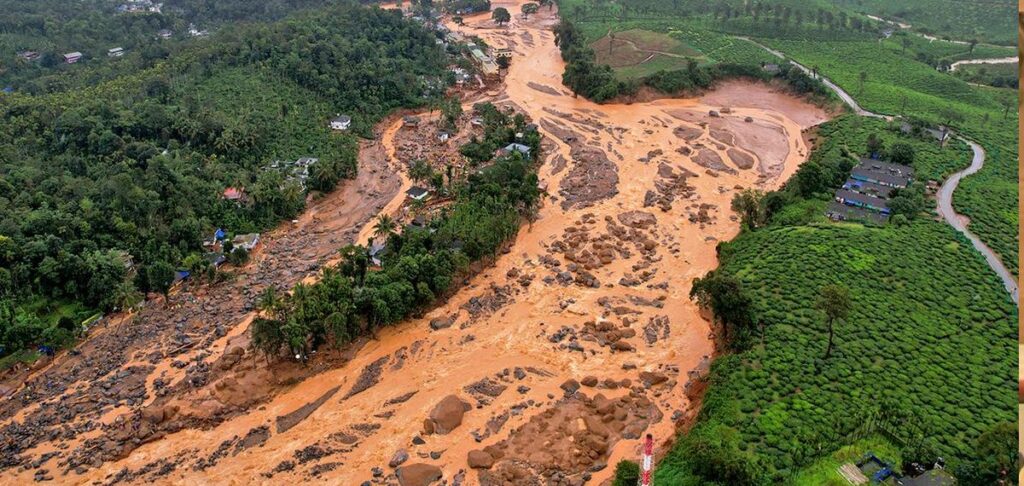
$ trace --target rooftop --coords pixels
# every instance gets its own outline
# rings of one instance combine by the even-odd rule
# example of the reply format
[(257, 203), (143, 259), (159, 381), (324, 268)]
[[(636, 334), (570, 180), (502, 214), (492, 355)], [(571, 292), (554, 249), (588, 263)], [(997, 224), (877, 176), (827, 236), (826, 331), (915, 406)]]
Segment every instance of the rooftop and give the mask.
[(885, 199), (844, 189), (840, 189), (836, 191), (835, 196), (850, 205), (862, 206), (881, 211), (888, 211), (887, 200)]
[(859, 165), (853, 169), (852, 174), (854, 179), (866, 180), (896, 187), (905, 187), (912, 181), (914, 174), (913, 169), (905, 165), (895, 164), (874, 159), (862, 158)]
[(930, 128), (926, 130), (932, 137), (939, 141), (944, 141), (952, 134), (945, 126), (941, 126), (936, 129), (932, 129)]
[(418, 186), (413, 186), (405, 192), (410, 197), (414, 199), (421, 199), (425, 197), (429, 192), (429, 190)]
[(856, 180), (851, 178), (847, 180), (843, 187), (845, 189), (860, 193), (878, 197), (887, 198), (894, 188), (878, 184), (872, 182)]
[(244, 194), (244, 189), (237, 188), (233, 187), (229, 187), (224, 190), (223, 195), (223, 199), (233, 200), (237, 200), (242, 198)]

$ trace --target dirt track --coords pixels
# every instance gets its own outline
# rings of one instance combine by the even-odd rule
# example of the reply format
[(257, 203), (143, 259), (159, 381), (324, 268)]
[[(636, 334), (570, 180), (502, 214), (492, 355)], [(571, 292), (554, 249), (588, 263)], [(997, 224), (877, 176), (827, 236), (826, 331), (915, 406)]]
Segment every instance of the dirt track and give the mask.
[[(597, 105), (562, 93), (562, 65), (550, 28), (558, 19), (544, 7), (525, 24), (517, 15), (507, 28), (494, 28), (486, 16), (467, 17), (463, 30), (481, 36), (492, 46), (514, 48), (515, 56), (498, 99), (512, 102), (540, 124), (548, 150), (540, 174), (551, 195), (533, 224), (523, 229), (510, 249), (448, 301), (422, 317), (382, 331), (379, 338), (314, 361), (314, 369), (281, 367), (271, 372), (244, 352), (249, 305), (264, 284), (285, 287), (310, 274), (344, 242), (368, 236), (368, 219), (379, 210), (396, 211), (408, 179), (390, 174), (382, 160), (394, 157), (402, 133), (394, 122), (385, 123), (381, 144), (363, 152), (359, 178), (311, 208), (295, 227), (283, 226), (240, 280), (196, 296), (184, 294), (172, 298), (175, 309), (152, 305), (139, 316), (146, 324), (107, 330), (84, 344), (82, 356), (62, 358), (34, 383), (66, 377), (65, 388), (79, 380), (94, 381), (136, 364), (115, 386), (115, 403), (103, 404), (103, 385), (69, 393), (61, 406), (80, 423), (90, 418), (95, 430), (70, 432), (67, 439), (53, 439), (48, 431), (62, 428), (59, 418), (28, 428), (10, 424), (54, 415), (39, 411), (25, 391), (1, 407), (3, 445), (31, 442), (20, 449), (30, 461), (66, 442), (70, 447), (39, 466), (69, 483), (100, 482), (238, 484), (318, 481), (357, 485), (366, 480), (395, 481), (393, 463), (437, 465), (450, 484), (528, 484), (531, 477), (604, 480), (619, 459), (637, 457), (638, 438), (649, 431), (662, 443), (695, 412), (688, 398), (714, 349), (708, 325), (688, 297), (690, 282), (716, 266), (715, 245), (739, 231), (728, 202), (740, 187), (776, 188), (805, 160), (808, 150), (800, 131), (827, 119), (822, 111), (760, 85), (733, 82), (699, 99), (668, 99), (630, 105)], [(496, 463), (482, 475), (468, 467), (467, 455), (481, 448)], [(718, 158), (727, 170), (707, 169), (694, 160), (701, 154)], [(62, 477), (68, 456), (83, 460), (82, 470)], [(25, 481), (40, 473), (31, 468), (4, 472)], [(180, 334), (195, 335), (177, 357), (166, 351), (181, 347)], [(141, 426), (157, 431), (135, 444)], [(111, 445), (111, 437), (127, 437), (128, 447)], [(247, 398), (271, 395), (256, 407)], [(514, 13), (519, 3), (497, 2)], [(161, 402), (140, 413), (140, 403)], [(59, 397), (55, 387), (41, 396)]]

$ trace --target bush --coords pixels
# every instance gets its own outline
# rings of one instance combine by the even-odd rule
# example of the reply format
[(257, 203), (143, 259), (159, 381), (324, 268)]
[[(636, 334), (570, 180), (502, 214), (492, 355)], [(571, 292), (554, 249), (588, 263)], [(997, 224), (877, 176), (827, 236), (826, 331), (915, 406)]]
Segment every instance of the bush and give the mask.
[(228, 261), (233, 265), (237, 266), (241, 266), (247, 263), (249, 259), (249, 252), (244, 248), (239, 247), (234, 249), (228, 255)]
[(635, 486), (638, 484), (640, 475), (640, 468), (638, 464), (627, 460), (621, 460), (616, 466), (612, 486)]

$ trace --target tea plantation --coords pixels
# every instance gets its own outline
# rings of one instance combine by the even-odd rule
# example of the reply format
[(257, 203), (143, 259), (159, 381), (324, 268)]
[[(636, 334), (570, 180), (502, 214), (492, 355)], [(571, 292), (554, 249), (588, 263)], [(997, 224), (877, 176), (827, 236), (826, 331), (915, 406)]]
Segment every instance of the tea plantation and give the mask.
[(1016, 41), (1013, 18), (1014, 9), (1018, 2), (1010, 0), (970, 1), (929, 0), (840, 0), (836, 3), (842, 7), (848, 7), (855, 11), (878, 16), (889, 19), (897, 18), (903, 22), (911, 24), (913, 29), (921, 32), (930, 33), (940, 37), (948, 35), (962, 39), (975, 39), (1007, 45), (1013, 45)]
[[(904, 227), (868, 228), (851, 224), (768, 228), (744, 234), (722, 247), (722, 272), (738, 277), (755, 303), (757, 315), (766, 324), (763, 345), (716, 360), (699, 423), (683, 441), (697, 444), (705, 434), (722, 437), (724, 460), (755, 464), (765, 480), (776, 481), (789, 477), (817, 458), (872, 431), (872, 419), (885, 405), (915, 417), (902, 426), (922, 432), (936, 452), (955, 465), (970, 454), (971, 444), (982, 432), (998, 423), (1015, 420), (1014, 381), (1016, 361), (1016, 310), (983, 260), (964, 239), (943, 223), (920, 219)], [(836, 349), (827, 361), (822, 360), (828, 338), (823, 315), (812, 307), (819, 288), (834, 282), (849, 287), (854, 306), (849, 318), (836, 325)], [(687, 462), (694, 452), (684, 444), (673, 451), (660, 467), (658, 479), (664, 484), (676, 484), (693, 472)]]
[[(866, 109), (886, 114), (904, 114), (951, 125), (956, 131), (978, 142), (987, 151), (985, 166), (980, 172), (965, 179), (954, 195), (954, 208), (971, 219), (970, 229), (999, 254), (1009, 271), (1016, 273), (1018, 256), (1017, 127), (1018, 115), (1016, 109), (1017, 95), (1015, 90), (970, 85), (962, 80), (937, 70), (913, 57), (913, 46), (905, 54), (887, 42), (822, 42), (758, 39), (763, 43), (788, 55), (807, 66), (813, 66), (846, 90)], [(861, 73), (866, 73), (866, 80), (861, 84)]]

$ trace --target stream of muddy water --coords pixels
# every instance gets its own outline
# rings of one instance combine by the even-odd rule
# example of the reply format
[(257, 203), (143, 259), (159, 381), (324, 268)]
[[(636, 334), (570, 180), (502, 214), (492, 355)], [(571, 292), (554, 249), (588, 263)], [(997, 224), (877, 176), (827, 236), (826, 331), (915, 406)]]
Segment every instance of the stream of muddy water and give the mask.
[[(527, 476), (589, 476), (591, 484), (602, 484), (620, 458), (637, 459), (640, 436), (654, 434), (661, 455), (681, 422), (693, 417), (687, 390), (708, 365), (715, 348), (709, 325), (688, 297), (692, 280), (717, 267), (715, 245), (736, 235), (740, 226), (729, 206), (734, 193), (745, 188), (775, 189), (793, 174), (810, 152), (803, 131), (829, 118), (823, 110), (759, 84), (729, 82), (699, 98), (599, 105), (575, 97), (560, 84), (563, 66), (552, 32), (558, 11), (545, 8), (525, 21), (519, 16), (520, 2), (493, 2), (516, 13), (508, 26), (496, 27), (486, 15), (472, 16), (451, 29), (483, 38), (491, 47), (512, 49), (514, 55), (501, 89), (489, 96), (493, 103), (522, 111), (541, 128), (546, 153), (538, 174), (549, 194), (534, 223), (524, 226), (508, 251), (468, 281), (453, 297), (423, 316), (386, 329), (356, 350), (345, 363), (286, 386), (259, 407), (242, 408), (209, 426), (181, 427), (132, 448), (126, 457), (61, 477), (71, 484), (114, 481), (184, 484), (276, 484), (307, 481), (357, 485), (378, 476), (379, 483), (397, 482), (389, 464), (400, 449), (408, 455), (401, 465), (426, 464), (438, 467), (449, 484), (525, 484)], [(243, 339), (250, 314), (216, 342), (214, 360)], [(392, 121), (383, 129), (380, 150), (394, 160), (400, 123)], [(222, 388), (244, 396), (247, 382), (236, 373), (225, 386), (215, 383), (207, 400), (216, 400)], [(424, 423), (440, 403), (453, 394), (467, 410), (435, 415), (431, 424)], [(470, 469), (467, 456), (479, 448), (497, 462), (488, 469)], [(405, 196), (399, 191), (382, 211), (396, 212)], [(368, 240), (372, 221), (357, 232), (360, 243)], [(7, 472), (28, 481), (32, 469)], [(405, 485), (416, 471), (408, 468)]]

